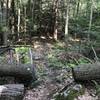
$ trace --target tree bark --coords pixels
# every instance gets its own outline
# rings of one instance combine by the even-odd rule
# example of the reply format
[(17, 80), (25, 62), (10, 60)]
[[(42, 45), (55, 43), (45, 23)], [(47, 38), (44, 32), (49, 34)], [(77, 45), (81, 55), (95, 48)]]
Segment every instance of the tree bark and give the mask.
[(58, 29), (58, 6), (59, 0), (54, 0), (53, 4), (54, 6), (53, 10), (54, 8), (54, 30), (53, 35), (55, 36), (53, 36), (55, 41), (57, 41)]
[(69, 6), (70, 2), (69, 4), (70, 0), (66, 1), (68, 2), (64, 2), (68, 5), (66, 5), (66, 10), (65, 15), (66, 13), (65, 25), (65, 42), (68, 43), (68, 32), (69, 20)]
[(1, 63), (0, 66), (0, 74), (1, 78), (3, 76), (10, 76), (20, 79), (21, 84), (22, 83), (27, 82), (25, 83), (29, 82), (27, 83), (31, 82), (31, 81), (36, 79), (34, 71), (34, 68), (32, 68), (31, 64), (24, 65), (20, 64), (16, 65), (17, 64), (7, 64)]
[(88, 32), (89, 30), (88, 37), (89, 42), (90, 40), (90, 33), (92, 25), (93, 15), (93, 4), (92, 0), (91, 0), (91, 4), (90, 15), (89, 25)]
[(80, 4), (80, 0), (78, 0), (77, 5), (76, 13), (76, 17), (78, 17), (79, 13)]
[(18, 24), (17, 22), (18, 29), (17, 27), (18, 35), (17, 33), (18, 37), (17, 35), (18, 39), (19, 40), (20, 27), (20, 23), (21, 15), (21, 11), (20, 6), (21, 0), (19, 0), (18, 7)]
[(20, 84), (9, 84), (7, 85), (0, 85), (0, 100), (22, 100), (24, 95), (24, 85)]
[(100, 62), (95, 62), (97, 63), (89, 64), (83, 64), (73, 68), (72, 69), (73, 76), (76, 81), (82, 81), (93, 80), (100, 79)]

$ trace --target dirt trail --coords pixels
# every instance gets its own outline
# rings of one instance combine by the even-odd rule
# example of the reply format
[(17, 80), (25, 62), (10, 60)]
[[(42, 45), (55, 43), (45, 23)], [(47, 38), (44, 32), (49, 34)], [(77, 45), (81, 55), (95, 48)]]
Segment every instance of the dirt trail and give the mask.
[(61, 84), (60, 80), (56, 80), (58, 76), (59, 77), (63, 77), (63, 75), (68, 74), (67, 70), (61, 69), (63, 70), (59, 70), (53, 69), (48, 67), (48, 63), (46, 57), (45, 59), (46, 54), (47, 54), (53, 49), (51, 49), (53, 45), (52, 45), (48, 43), (45, 43), (37, 42), (35, 43), (34, 44), (34, 62), (36, 66), (36, 71), (38, 78), (38, 79), (40, 82), (38, 86), (30, 90), (27, 90), (25, 96), (24, 100), (51, 100), (51, 95), (61, 88), (62, 87), (64, 86), (62, 85), (69, 83), (71, 79), (69, 78), (63, 80)]
[[(73, 79), (71, 75), (70, 71), (69, 71), (66, 69), (55, 69), (48, 67), (48, 59), (47, 61), (46, 56), (50, 51), (51, 53), (53, 45), (49, 43), (35, 42), (34, 45), (34, 62), (36, 66), (36, 72), (38, 77), (38, 81), (39, 81), (33, 89), (30, 89), (26, 91), (25, 96), (23, 100), (53, 100), (52, 97), (54, 93), (55, 93), (63, 87), (67, 85), (68, 84), (73, 81)], [(96, 97), (94, 97), (90, 96), (89, 92), (87, 92), (87, 89), (85, 93), (85, 94), (77, 99), (75, 100), (97, 100)]]

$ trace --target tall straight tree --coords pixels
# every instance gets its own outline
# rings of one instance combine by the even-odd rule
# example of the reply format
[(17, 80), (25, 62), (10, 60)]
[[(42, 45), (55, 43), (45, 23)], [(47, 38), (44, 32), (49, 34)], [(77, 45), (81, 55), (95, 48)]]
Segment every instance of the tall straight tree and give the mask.
[(34, 29), (34, 20), (35, 14), (34, 16), (35, 11), (34, 7), (35, 9), (35, 0), (32, 0), (32, 19), (33, 25), (32, 23), (33, 27), (33, 31)]
[(9, 19), (11, 32), (13, 35), (15, 31), (15, 25), (16, 27), (15, 23), (16, 25), (15, 20), (16, 19), (15, 16), (16, 15), (15, 12), (16, 14), (15, 9), (15, 0), (11, 0), (11, 4), (10, 17), (10, 21)]
[(78, 0), (77, 3), (76, 15), (76, 18), (79, 14), (79, 10), (80, 6), (80, 0)]
[(6, 24), (8, 27), (8, 14), (9, 4), (9, 0), (7, 0), (6, 7), (6, 11), (7, 9), (6, 14)]
[(66, 0), (65, 0), (66, 12), (65, 25), (65, 40), (67, 43), (68, 37), (68, 31), (69, 19), (69, 3), (70, 5), (69, 0), (66, 2)]
[(54, 40), (58, 41), (57, 40), (58, 28), (58, 18), (57, 20), (58, 16), (58, 4), (59, 0), (55, 0), (53, 1), (54, 9), (53, 7), (54, 11), (54, 31), (53, 36), (54, 34)]
[(88, 36), (88, 40), (90, 40), (90, 33), (92, 25), (93, 13), (93, 0), (91, 0), (90, 5), (91, 5), (90, 10), (90, 16), (89, 25), (88, 32), (89, 30)]
[(21, 15), (21, 0), (19, 0), (17, 1), (18, 5), (18, 21), (17, 26), (18, 36), (17, 36), (19, 40), (20, 27), (20, 23)]

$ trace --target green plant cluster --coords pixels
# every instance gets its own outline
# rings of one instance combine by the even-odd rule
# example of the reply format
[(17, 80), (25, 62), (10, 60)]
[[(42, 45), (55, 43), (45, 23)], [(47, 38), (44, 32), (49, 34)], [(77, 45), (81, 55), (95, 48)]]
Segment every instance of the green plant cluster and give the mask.
[(79, 91), (77, 91), (72, 89), (69, 91), (65, 91), (62, 93), (61, 93), (55, 97), (55, 100), (73, 100), (79, 96), (84, 94), (84, 89), (82, 89)]
[(25, 64), (26, 63), (30, 63), (30, 60), (28, 52), (29, 54), (29, 48), (27, 47), (17, 47), (16, 49), (15, 47), (15, 51), (19, 56), (19, 58), (22, 64), (23, 62)]
[(47, 55), (48, 63), (49, 67), (61, 68), (72, 67), (79, 65), (78, 64), (82, 64), (89, 63), (89, 61), (83, 57), (82, 59), (82, 57), (77, 60), (77, 64), (76, 62), (74, 59), (67, 59), (63, 60), (58, 58), (58, 54), (65, 52), (67, 53), (69, 51), (66, 51), (66, 48), (63, 48), (57, 45), (56, 45), (52, 52), (51, 52)]

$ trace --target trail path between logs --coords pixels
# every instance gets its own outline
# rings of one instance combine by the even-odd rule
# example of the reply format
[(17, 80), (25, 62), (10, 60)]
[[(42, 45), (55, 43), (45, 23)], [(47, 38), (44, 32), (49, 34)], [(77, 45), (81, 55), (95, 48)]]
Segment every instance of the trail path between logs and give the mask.
[[(51, 43), (35, 42), (34, 45), (34, 49), (33, 53), (34, 57), (34, 61), (33, 61), (35, 65), (36, 75), (38, 76), (38, 80), (34, 87), (31, 89), (26, 90), (25, 96), (23, 100), (55, 100), (53, 99), (52, 98), (53, 94), (54, 94), (59, 90), (63, 88), (65, 86), (73, 81), (73, 80), (70, 70), (66, 69), (68, 68), (64, 69), (63, 68), (61, 69), (56, 69), (55, 67), (55, 69), (48, 66), (48, 58), (47, 60), (46, 55), (50, 53), (52, 51), (53, 45)], [(86, 90), (85, 94), (77, 99), (75, 100), (98, 100), (94, 97), (90, 96), (90, 95), (87, 89)]]

